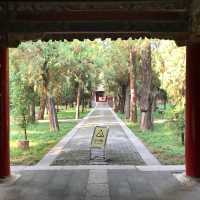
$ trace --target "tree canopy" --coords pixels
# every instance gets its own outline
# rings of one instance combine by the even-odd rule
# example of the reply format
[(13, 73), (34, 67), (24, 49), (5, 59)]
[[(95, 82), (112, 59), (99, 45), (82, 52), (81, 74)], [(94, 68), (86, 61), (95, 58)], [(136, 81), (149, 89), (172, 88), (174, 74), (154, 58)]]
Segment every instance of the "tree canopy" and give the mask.
[[(185, 47), (180, 48), (176, 46), (175, 42), (164, 40), (152, 40), (144, 39), (134, 40), (130, 39), (126, 40), (119, 39), (115, 41), (108, 39), (105, 40), (97, 39), (93, 41), (87, 40), (82, 41), (76, 40), (71, 42), (65, 41), (52, 41), (44, 42), (40, 41), (34, 42), (31, 41), (23, 43), (16, 49), (11, 49), (10, 58), (11, 71), (10, 75), (11, 89), (11, 106), (13, 114), (18, 109), (20, 104), (23, 104), (26, 108), (30, 118), (35, 112), (35, 107), (39, 105), (38, 119), (43, 119), (45, 107), (48, 111), (50, 124), (50, 130), (55, 131), (59, 129), (59, 125), (57, 119), (55, 105), (76, 105), (76, 118), (79, 118), (80, 112), (80, 104), (83, 107), (90, 104), (93, 97), (93, 93), (99, 85), (103, 85), (107, 96), (113, 97), (113, 106), (115, 111), (126, 112), (127, 118), (136, 123), (137, 119), (138, 109), (141, 113), (141, 122), (147, 119), (147, 123), (140, 126), (145, 129), (152, 128), (153, 124), (152, 112), (156, 109), (156, 103), (157, 99), (164, 99), (169, 101), (176, 108), (184, 109), (185, 85)], [(148, 111), (149, 117), (145, 116)], [(19, 99), (18, 95), (23, 93)]]

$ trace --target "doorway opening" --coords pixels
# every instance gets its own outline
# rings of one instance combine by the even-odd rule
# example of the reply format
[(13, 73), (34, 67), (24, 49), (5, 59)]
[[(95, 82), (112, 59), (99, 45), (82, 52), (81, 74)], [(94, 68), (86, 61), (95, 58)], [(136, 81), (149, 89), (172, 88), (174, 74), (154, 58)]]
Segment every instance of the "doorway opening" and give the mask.
[[(135, 40), (131, 39), (126, 40), (118, 39), (114, 41), (110, 39), (101, 40), (101, 39), (78, 41), (52, 41), (44, 42), (40, 41), (34, 42), (30, 41), (20, 44), (17, 49), (10, 49), (11, 127), (11, 163), (19, 165), (30, 165), (47, 162), (45, 155), (61, 138), (66, 137), (66, 142), (49, 161), (49, 165), (86, 165), (93, 164), (128, 165), (144, 165), (149, 164), (145, 159), (145, 155), (138, 150), (137, 144), (132, 143), (131, 136), (138, 137), (139, 145), (143, 142), (149, 149), (149, 154), (152, 158), (152, 163), (160, 163), (169, 165), (184, 164), (184, 116), (185, 82), (185, 47), (177, 47), (174, 41), (153, 39), (143, 39)], [(91, 141), (94, 128), (99, 125), (109, 126), (109, 134), (106, 149), (106, 159), (102, 162), (91, 161), (89, 155)], [(124, 129), (124, 125), (129, 127), (133, 132), (128, 131)], [(89, 113), (88, 117), (82, 120), (81, 119)]]

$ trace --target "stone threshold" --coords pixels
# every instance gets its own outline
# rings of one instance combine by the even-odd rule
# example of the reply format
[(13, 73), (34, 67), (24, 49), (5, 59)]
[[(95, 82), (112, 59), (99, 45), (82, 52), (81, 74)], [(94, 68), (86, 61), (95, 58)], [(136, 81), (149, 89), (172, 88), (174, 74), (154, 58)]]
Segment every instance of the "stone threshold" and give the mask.
[(185, 171), (185, 166), (183, 165), (150, 165), (144, 166), (126, 165), (87, 165), (69, 166), (41, 166), (36, 165), (32, 166), (12, 166), (11, 169), (14, 172), (22, 171), (26, 171), (48, 170), (94, 170), (104, 170), (102, 169), (109, 170), (113, 170), (117, 169), (122, 170), (136, 170), (149, 172), (154, 171), (164, 171), (181, 172)]

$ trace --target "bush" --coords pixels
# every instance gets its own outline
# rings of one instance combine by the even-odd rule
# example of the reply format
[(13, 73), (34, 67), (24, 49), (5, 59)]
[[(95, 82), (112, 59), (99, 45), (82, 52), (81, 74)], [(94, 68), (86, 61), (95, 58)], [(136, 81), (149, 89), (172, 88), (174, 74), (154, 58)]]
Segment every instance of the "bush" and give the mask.
[(176, 106), (172, 106), (168, 108), (165, 114), (165, 116), (170, 122), (170, 127), (171, 125), (174, 130), (175, 130), (175, 134), (176, 134), (178, 139), (181, 138), (181, 142), (184, 146), (184, 133), (185, 125), (184, 112), (184, 108), (182, 106), (178, 105)]
[(30, 124), (29, 109), (31, 102), (32, 95), (29, 90), (30, 87), (29, 86), (26, 80), (21, 76), (20, 72), (15, 72), (17, 73), (13, 73), (11, 77), (12, 80), (11, 85), (11, 108), (12, 114), (14, 118), (14, 122), (23, 130), (24, 134), (24, 139), (27, 140), (27, 126)]

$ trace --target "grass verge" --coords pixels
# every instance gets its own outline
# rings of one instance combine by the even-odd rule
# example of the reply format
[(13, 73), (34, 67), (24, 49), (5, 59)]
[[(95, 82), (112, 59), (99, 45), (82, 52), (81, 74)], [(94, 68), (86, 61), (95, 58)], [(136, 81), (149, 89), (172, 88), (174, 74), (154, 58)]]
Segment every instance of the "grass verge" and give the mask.
[[(61, 119), (75, 119), (75, 117), (76, 113), (75, 108), (68, 108), (67, 112), (64, 110), (60, 110), (58, 113), (58, 118)], [(80, 118), (81, 118), (85, 117), (90, 110), (91, 109), (85, 109), (85, 110), (84, 112), (80, 112)]]
[(125, 119), (124, 115), (120, 113), (118, 113), (118, 115), (134, 133), (137, 137), (139, 137), (152, 153), (159, 159), (162, 164), (167, 165), (171, 165), (184, 164), (184, 146), (182, 145), (180, 140), (174, 132), (174, 130), (168, 121), (164, 119), (156, 119), (154, 123), (154, 127), (152, 131), (142, 131), (140, 128), (139, 123), (134, 124), (129, 121)]
[[(17, 142), (21, 139), (23, 139), (23, 134), (21, 134), (21, 129), (17, 126), (15, 124), (11, 124), (10, 130), (11, 134), (10, 143), (11, 164), (14, 165), (33, 165), (37, 163), (56, 143), (74, 127), (77, 123), (76, 121), (71, 121), (73, 122), (60, 122), (59, 124), (60, 128), (60, 132), (49, 132), (49, 124), (48, 122), (36, 123), (29, 126), (27, 131), (28, 133), (28, 138), (30, 142), (30, 149), (25, 151), (18, 148), (17, 146)], [(58, 118), (61, 119), (74, 119), (75, 110), (74, 109), (70, 109), (67, 111), (62, 111), (58, 113)], [(88, 110), (83, 113), (81, 113), (81, 118), (82, 118), (88, 114), (89, 110)]]

